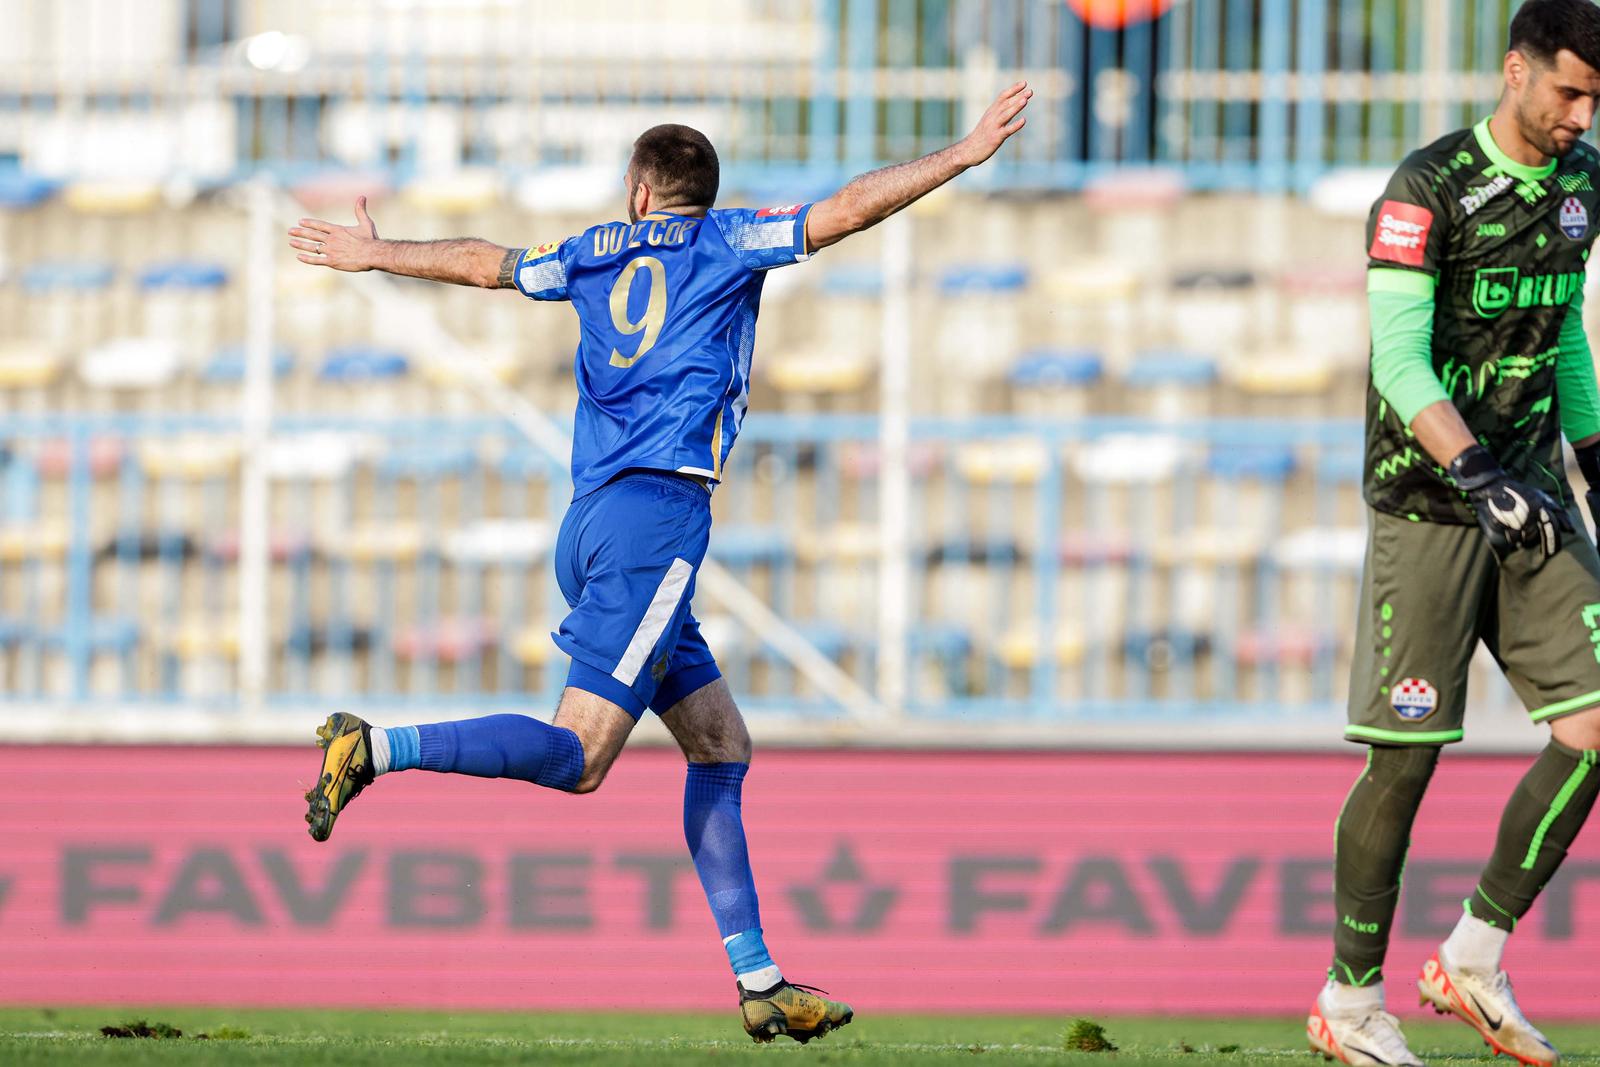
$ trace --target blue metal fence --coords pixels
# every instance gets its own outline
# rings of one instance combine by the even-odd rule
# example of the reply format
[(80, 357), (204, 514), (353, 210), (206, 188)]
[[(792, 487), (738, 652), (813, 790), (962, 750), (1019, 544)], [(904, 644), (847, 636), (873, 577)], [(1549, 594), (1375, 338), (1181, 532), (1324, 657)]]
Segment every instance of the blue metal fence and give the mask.
[[(47, 21), (41, 13), (78, 0), (15, 0), (0, 10), (0, 38), (46, 22), (60, 28), (51, 52), (0, 68), (0, 154), (61, 175), (96, 164), (93, 146), (119, 121), (135, 123), (145, 144), (173, 136), (173, 169), (220, 181), (264, 168), (290, 178), (341, 166), (389, 170), (402, 180), (459, 165), (490, 165), (509, 175), (578, 162), (616, 166), (637, 128), (670, 116), (710, 126), (723, 152), (729, 184), (751, 189), (823, 186), (869, 166), (934, 150), (962, 134), (999, 85), (1020, 72), (1039, 91), (1028, 134), (976, 180), (1007, 188), (1077, 188), (1118, 167), (1155, 165), (1178, 170), (1192, 188), (1301, 189), (1331, 167), (1392, 163), (1417, 143), (1481, 116), (1497, 96), (1506, 25), (1517, 0), (1175, 0), (1160, 16), (1109, 29), (1089, 23), (1065, 0), (761, 0), (683, 9), (666, 28), (644, 0), (602, 0), (564, 18), (532, 1), (497, 2), (241, 5), (232, 0), (151, 0), (151, 11), (175, 10), (169, 47), (85, 59), (68, 20)], [(182, 143), (231, 135), (234, 144), (198, 157)]]

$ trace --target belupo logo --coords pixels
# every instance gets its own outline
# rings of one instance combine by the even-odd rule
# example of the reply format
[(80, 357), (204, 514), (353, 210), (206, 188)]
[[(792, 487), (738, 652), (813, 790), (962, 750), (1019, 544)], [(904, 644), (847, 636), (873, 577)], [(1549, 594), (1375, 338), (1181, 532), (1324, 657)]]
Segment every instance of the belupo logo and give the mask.
[(1433, 220), (1433, 214), (1428, 208), (1386, 199), (1378, 210), (1377, 222), (1369, 255), (1372, 259), (1392, 262), (1420, 268), (1424, 263), (1424, 251)]
[(1512, 304), (1520, 273), (1517, 267), (1481, 268), (1475, 274), (1473, 286), (1473, 307), (1480, 317), (1491, 318), (1498, 316)]

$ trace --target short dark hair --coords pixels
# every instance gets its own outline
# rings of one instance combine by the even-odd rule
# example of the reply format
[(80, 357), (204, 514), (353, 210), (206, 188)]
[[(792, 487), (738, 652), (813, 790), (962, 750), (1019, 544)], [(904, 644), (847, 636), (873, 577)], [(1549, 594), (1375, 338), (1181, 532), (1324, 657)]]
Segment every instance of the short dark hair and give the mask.
[(719, 188), (720, 172), (718, 157), (709, 139), (697, 130), (680, 124), (662, 124), (648, 129), (635, 140), (629, 169), (635, 181), (649, 184), (663, 203), (711, 206), (714, 202)]
[(1511, 21), (1509, 33), (1509, 50), (1518, 51), (1546, 66), (1550, 65), (1560, 50), (1569, 50), (1591, 67), (1600, 70), (1600, 7), (1592, 0), (1527, 0)]

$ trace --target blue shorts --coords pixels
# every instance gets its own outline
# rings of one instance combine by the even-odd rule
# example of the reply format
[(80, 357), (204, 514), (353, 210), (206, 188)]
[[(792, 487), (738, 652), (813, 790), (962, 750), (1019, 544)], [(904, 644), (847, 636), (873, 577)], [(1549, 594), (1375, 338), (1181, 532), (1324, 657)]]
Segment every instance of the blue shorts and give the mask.
[(571, 610), (552, 638), (572, 660), (566, 685), (592, 693), (621, 706), (637, 720), (647, 706), (662, 714), (684, 697), (722, 676), (690, 610), (697, 572), (706, 554), (711, 523), (710, 494), (694, 481), (670, 473), (631, 472), (574, 501), (563, 520), (555, 549), (556, 580)]

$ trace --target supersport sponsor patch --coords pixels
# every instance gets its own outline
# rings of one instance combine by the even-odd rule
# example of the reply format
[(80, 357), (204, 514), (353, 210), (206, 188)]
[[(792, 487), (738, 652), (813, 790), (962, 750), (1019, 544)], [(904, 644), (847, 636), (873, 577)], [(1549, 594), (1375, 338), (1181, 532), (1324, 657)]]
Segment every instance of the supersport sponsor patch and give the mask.
[(1371, 259), (1393, 262), (1414, 267), (1423, 267), (1426, 243), (1434, 218), (1433, 213), (1425, 207), (1386, 199), (1379, 208), (1377, 223), (1369, 255)]
[(1391, 689), (1391, 704), (1398, 717), (1409, 722), (1419, 722), (1425, 720), (1437, 709), (1439, 701), (1437, 690), (1427, 680), (1415, 678), (1405, 678)]
[(1565, 236), (1573, 240), (1581, 240), (1587, 235), (1589, 224), (1587, 211), (1583, 203), (1575, 196), (1568, 196), (1561, 202), (1558, 219), (1559, 227)]
[(784, 206), (765, 208), (756, 212), (757, 218), (793, 215), (799, 212), (804, 205), (800, 204), (793, 204)]

